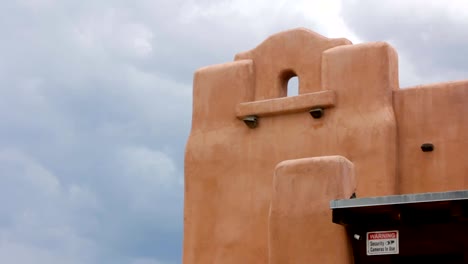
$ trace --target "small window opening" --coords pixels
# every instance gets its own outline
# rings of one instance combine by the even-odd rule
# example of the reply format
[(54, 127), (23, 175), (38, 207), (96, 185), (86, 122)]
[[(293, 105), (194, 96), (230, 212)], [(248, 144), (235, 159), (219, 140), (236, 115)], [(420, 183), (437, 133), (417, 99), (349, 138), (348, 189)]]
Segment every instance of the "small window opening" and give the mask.
[(287, 85), (287, 96), (295, 96), (299, 95), (299, 80), (297, 76), (296, 76), (289, 78)]

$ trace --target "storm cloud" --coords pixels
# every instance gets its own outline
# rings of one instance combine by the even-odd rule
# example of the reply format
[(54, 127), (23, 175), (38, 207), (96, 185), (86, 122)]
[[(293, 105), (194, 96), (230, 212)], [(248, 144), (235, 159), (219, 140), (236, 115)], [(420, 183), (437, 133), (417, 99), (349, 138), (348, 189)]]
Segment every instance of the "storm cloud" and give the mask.
[[(4, 203), (0, 208), (0, 261), (7, 263), (110, 263), (155, 264), (180, 263), (182, 251), (183, 191), (183, 152), (190, 127), (191, 107), (191, 85), (193, 73), (198, 67), (232, 60), (236, 52), (252, 48), (271, 33), (292, 27), (313, 25), (295, 11), (283, 12), (281, 5), (271, 8), (269, 2), (259, 3), (257, 11), (251, 10), (246, 13), (243, 7), (246, 3), (178, 1), (88, 1), (21, 0), (3, 2), (0, 14), (0, 31), (3, 35), (0, 47), (0, 197)], [(264, 11), (269, 14), (260, 24), (256, 16)]]
[(88, 263), (173, 264), (181, 262), (183, 209), (183, 153), (190, 128), (193, 72), (199, 67), (232, 61), (236, 53), (253, 48), (271, 34), (291, 28), (305, 27), (329, 37), (345, 37), (355, 42), (384, 40), (397, 47), (402, 63), (402, 83), (406, 84), (463, 78), (468, 66), (463, 60), (468, 53), (468, 40), (466, 10), (453, 5), (432, 7), (425, 2), (365, 1), (302, 1), (292, 4), (288, 1), (215, 1), (176, 0), (99, 1), (18, 0), (2, 2), (0, 10), (0, 121), (0, 200), (0, 259), (2, 263)]
[(400, 72), (402, 76), (402, 84), (415, 85), (419, 83), (427, 83), (467, 79), (468, 65), (465, 59), (468, 55), (468, 5), (466, 1), (377, 1), (363, 0), (361, 1), (343, 1), (342, 14), (344, 21), (362, 41), (386, 41), (396, 48), (402, 61)]

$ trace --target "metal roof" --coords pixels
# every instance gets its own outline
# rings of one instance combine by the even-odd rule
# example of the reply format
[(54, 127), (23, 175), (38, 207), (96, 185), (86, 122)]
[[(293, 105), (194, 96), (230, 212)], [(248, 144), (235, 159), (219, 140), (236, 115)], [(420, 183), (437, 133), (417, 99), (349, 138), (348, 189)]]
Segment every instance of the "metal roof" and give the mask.
[(375, 197), (357, 198), (353, 199), (333, 200), (330, 203), (330, 208), (333, 209), (351, 208), (362, 207), (380, 206), (387, 205), (408, 204), (415, 203), (440, 202), (447, 201), (464, 200), (468, 200), (468, 190), (459, 190), (461, 191), (438, 192), (426, 193), (410, 194), (396, 195)]

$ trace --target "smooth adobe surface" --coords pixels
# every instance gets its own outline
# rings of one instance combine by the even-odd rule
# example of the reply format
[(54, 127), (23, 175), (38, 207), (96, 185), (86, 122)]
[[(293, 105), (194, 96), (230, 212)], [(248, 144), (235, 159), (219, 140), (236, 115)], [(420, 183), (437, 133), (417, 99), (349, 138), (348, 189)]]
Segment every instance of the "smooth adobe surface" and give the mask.
[[(400, 90), (398, 82), (398, 59), (395, 50), (386, 43), (380, 42), (352, 45), (347, 39), (329, 39), (305, 29), (295, 29), (273, 35), (254, 49), (237, 55), (234, 62), (202, 68), (195, 73), (194, 82), (192, 129), (186, 146), (185, 167), (184, 250), (184, 264), (227, 263), (285, 263), (285, 249), (294, 250), (296, 260), (319, 260), (326, 263), (327, 255), (311, 256), (313, 248), (344, 240), (343, 230), (333, 224), (326, 210), (333, 195), (345, 195), (354, 184), (342, 185), (338, 180), (351, 172), (333, 173), (314, 158), (325, 161), (338, 154), (353, 166), (357, 197), (390, 195), (403, 193), (444, 191), (454, 189), (468, 189), (468, 161), (462, 151), (468, 148), (467, 82), (440, 84)], [(291, 230), (292, 241), (287, 234), (288, 227), (296, 223), (304, 226), (304, 233), (322, 232), (336, 232), (337, 236), (324, 236), (314, 245), (299, 233), (302, 228)], [(295, 75), (299, 77), (299, 96), (286, 97), (288, 78)], [(345, 264), (351, 257), (343, 244), (332, 260)], [(246, 126), (241, 119), (247, 115), (259, 116), (258, 125), (254, 130)], [(308, 108), (321, 107), (325, 114), (320, 118), (312, 118)], [(428, 142), (435, 143), (434, 152), (421, 152), (420, 145)], [(306, 220), (307, 215), (321, 216), (320, 221), (311, 223)], [(305, 189), (292, 183), (293, 178), (303, 183)], [(295, 247), (295, 242), (311, 246), (306, 248)], [(284, 164), (289, 164), (287, 172), (283, 172)], [(327, 186), (334, 186), (333, 193)], [(297, 168), (306, 168), (303, 173)]]
[(235, 56), (235, 61), (244, 60), (251, 60), (255, 62), (255, 81), (256, 85), (255, 90), (255, 100), (271, 99), (286, 96), (286, 92), (287, 80), (294, 75), (300, 76), (299, 81), (299, 94), (301, 94), (318, 91), (322, 89), (321, 78), (321, 70), (322, 52), (328, 49), (338, 46), (352, 44), (349, 40), (343, 38), (335, 39), (330, 39), (322, 36), (314, 32), (304, 29), (297, 29), (284, 32), (271, 36), (254, 49), (246, 52), (240, 53)]
[[(398, 177), (400, 184), (400, 193), (437, 192), (468, 189), (468, 81), (455, 82), (427, 85), (404, 89), (395, 93), (395, 109), (398, 122), (399, 158), (400, 165)], [(434, 151), (425, 153), (421, 151), (420, 146), (425, 143), (433, 143)]]
[(345, 158), (338, 156), (323, 157), (299, 159), (282, 162), (276, 167), (273, 184), (273, 193), (269, 217), (269, 248), (270, 264), (295, 263), (351, 263), (351, 249), (346, 238), (346, 231), (340, 226), (330, 224), (332, 213), (328, 206), (329, 200), (340, 199), (348, 199), (355, 191), (355, 177), (353, 164)]

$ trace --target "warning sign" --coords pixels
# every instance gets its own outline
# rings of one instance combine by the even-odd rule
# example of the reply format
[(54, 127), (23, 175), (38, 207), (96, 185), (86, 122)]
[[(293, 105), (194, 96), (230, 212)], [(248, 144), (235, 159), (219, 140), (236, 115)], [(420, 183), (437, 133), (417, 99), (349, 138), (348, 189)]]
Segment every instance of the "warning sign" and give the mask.
[(367, 255), (377, 255), (398, 254), (399, 252), (399, 234), (397, 230), (395, 231), (385, 231), (367, 232)]

